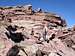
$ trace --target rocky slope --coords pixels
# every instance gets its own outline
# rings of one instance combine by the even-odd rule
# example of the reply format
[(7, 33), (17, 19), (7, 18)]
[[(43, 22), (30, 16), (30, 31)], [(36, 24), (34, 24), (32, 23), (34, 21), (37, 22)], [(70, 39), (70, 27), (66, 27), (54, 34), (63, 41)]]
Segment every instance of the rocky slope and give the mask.
[(42, 9), (38, 8), (37, 11), (36, 11), (32, 9), (32, 5), (27, 5), (25, 6), (8, 7), (0, 7), (0, 56), (75, 56), (74, 53), (75, 55), (75, 27), (69, 28), (67, 28), (67, 25), (65, 20), (64, 20), (59, 16), (55, 14), (47, 12), (42, 11)]

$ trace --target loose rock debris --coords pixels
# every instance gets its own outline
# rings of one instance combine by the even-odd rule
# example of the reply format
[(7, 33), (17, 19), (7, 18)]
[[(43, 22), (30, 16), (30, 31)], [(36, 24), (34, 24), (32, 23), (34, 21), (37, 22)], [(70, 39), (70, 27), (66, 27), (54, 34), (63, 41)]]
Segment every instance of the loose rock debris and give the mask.
[(23, 6), (7, 7), (1, 7), (0, 10), (0, 56), (75, 56), (75, 27), (67, 28), (67, 26), (66, 21), (59, 16), (58, 15), (47, 12), (41, 11), (43, 10), (39, 8), (37, 11), (36, 11), (32, 9), (32, 5), (25, 5), (27, 6)]

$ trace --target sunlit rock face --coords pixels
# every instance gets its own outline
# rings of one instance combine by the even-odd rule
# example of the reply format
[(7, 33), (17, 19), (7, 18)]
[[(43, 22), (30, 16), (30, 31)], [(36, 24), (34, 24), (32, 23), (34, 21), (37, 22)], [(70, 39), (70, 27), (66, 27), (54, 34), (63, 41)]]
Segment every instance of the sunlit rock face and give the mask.
[(67, 26), (66, 21), (59, 16), (59, 15), (43, 11), (41, 10), (43, 9), (38, 8), (36, 11), (32, 9), (32, 5), (28, 5), (24, 6), (17, 6), (9, 7), (11, 6), (4, 7), (0, 7), (0, 56), (75, 56), (74, 53), (75, 55), (75, 26), (71, 28), (67, 28)]

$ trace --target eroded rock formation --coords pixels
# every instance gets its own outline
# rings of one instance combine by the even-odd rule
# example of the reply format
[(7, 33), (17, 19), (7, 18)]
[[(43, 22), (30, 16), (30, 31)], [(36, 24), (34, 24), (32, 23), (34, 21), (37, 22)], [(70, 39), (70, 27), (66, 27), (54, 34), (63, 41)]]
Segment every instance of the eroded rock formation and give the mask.
[(0, 7), (0, 56), (75, 56), (74, 53), (75, 55), (75, 27), (69, 28), (67, 28), (67, 26), (66, 21), (59, 16), (55, 14), (50, 13), (42, 11), (42, 9), (38, 8), (38, 10), (36, 11), (32, 9), (32, 5), (25, 5), (27, 6), (22, 6), (6, 7)]

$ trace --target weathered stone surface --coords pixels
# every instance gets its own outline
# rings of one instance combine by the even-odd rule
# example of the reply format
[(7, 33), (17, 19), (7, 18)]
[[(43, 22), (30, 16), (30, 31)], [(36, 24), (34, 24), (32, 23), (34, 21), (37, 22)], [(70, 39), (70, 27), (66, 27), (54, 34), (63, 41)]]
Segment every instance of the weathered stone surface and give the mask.
[[(16, 50), (15, 48), (15, 52), (18, 48), (19, 51), (17, 55), (28, 56), (75, 56), (74, 53), (75, 55), (75, 27), (71, 28), (66, 29), (68, 28), (66, 28), (66, 24), (65, 20), (64, 20), (59, 16), (58, 15), (46, 12), (43, 12), (42, 9), (39, 8), (37, 11), (32, 10), (32, 6), (30, 5), (26, 5), (28, 6), (22, 6), (10, 7), (0, 8), (1, 9), (0, 12), (1, 12), (0, 15), (1, 24), (0, 25), (1, 25), (0, 30), (0, 56), (6, 56), (8, 52), (9, 55), (9, 52), (7, 51), (11, 50), (11, 51), (11, 52), (15, 54), (13, 51), (13, 48), (12, 51), (11, 48), (16, 45), (18, 46)], [(22, 41), (20, 41), (18, 40), (21, 40), (22, 38)], [(14, 42), (17, 41), (19, 41), (19, 42)], [(13, 41), (14, 38), (15, 41)]]

